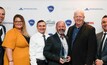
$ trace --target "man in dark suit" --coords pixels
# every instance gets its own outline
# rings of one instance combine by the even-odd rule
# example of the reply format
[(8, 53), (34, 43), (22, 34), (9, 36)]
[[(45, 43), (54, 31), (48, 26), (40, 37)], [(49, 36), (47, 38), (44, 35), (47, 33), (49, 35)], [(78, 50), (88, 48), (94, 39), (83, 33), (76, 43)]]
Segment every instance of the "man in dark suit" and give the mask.
[(3, 47), (1, 46), (3, 41), (4, 36), (6, 31), (6, 29), (4, 25), (2, 23), (5, 17), (5, 11), (3, 7), (0, 7), (0, 65), (3, 65), (3, 61), (4, 51)]
[(95, 32), (95, 28), (89, 25), (84, 22), (84, 17), (85, 19), (84, 12), (82, 10), (78, 10), (74, 12), (74, 18), (75, 24), (73, 26), (69, 27), (67, 34), (69, 42), (71, 45), (71, 65), (92, 65), (95, 59), (96, 52), (97, 48), (96, 49), (97, 45), (96, 36)]
[(103, 16), (101, 24), (102, 24), (103, 31), (97, 34), (97, 37), (98, 49), (96, 63), (96, 65), (107, 65), (107, 35), (103, 35), (106, 34), (107, 34), (107, 15)]
[(67, 43), (67, 39), (65, 35), (64, 34), (64, 33), (66, 29), (65, 23), (62, 21), (58, 21), (56, 24), (56, 28), (57, 32), (53, 35), (49, 37), (48, 38), (46, 44), (44, 48), (44, 52), (43, 52), (45, 57), (47, 58), (48, 64), (49, 65), (69, 65), (70, 58), (69, 54), (70, 56), (69, 49), (69, 44)]

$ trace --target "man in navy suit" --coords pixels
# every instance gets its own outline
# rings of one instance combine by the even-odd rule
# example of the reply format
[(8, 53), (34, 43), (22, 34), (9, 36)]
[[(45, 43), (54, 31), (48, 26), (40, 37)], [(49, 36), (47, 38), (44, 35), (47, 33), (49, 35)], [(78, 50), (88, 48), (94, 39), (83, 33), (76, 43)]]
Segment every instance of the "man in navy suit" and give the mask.
[[(102, 17), (102, 22), (101, 23), (103, 30), (103, 31), (97, 34), (97, 39), (98, 47), (97, 58), (95, 63), (97, 64), (95, 65), (107, 65), (107, 35), (105, 35), (105, 38), (104, 35), (105, 34), (107, 34), (107, 15), (106, 15)], [(103, 38), (103, 36), (104, 37), (104, 41)], [(103, 43), (102, 41), (103, 40)]]
[(97, 49), (97, 43), (96, 39), (95, 28), (90, 25), (89, 25), (86, 23), (84, 21), (85, 18), (84, 13), (82, 10), (78, 10), (74, 12), (74, 18), (75, 24), (73, 26), (69, 27), (67, 35), (68, 37), (69, 42), (71, 45), (71, 65), (92, 65), (95, 60), (96, 53)]
[(48, 65), (69, 65), (70, 59), (70, 54), (69, 51), (70, 53), (69, 49), (70, 47), (68, 46), (71, 46), (67, 43), (67, 39), (65, 35), (64, 36), (65, 29), (66, 31), (66, 26), (64, 22), (62, 21), (58, 21), (56, 24), (56, 30), (57, 32), (53, 35), (47, 38), (47, 40), (46, 44), (44, 48), (44, 55), (47, 59), (48, 63)]

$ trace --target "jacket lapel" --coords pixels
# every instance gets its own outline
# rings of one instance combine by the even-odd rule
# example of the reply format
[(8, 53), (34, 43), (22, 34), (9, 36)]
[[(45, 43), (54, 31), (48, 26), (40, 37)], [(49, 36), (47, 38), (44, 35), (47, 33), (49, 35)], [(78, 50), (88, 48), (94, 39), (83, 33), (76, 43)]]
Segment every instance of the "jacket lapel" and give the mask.
[(54, 37), (56, 38), (53, 38), (57, 41), (55, 42), (59, 42), (57, 43), (60, 47), (61, 46), (61, 42), (59, 37), (57, 33), (55, 33)]
[(98, 50), (98, 52), (101, 44), (101, 40), (103, 35), (103, 32), (101, 32), (97, 37), (97, 38)]
[(81, 34), (85, 31), (86, 27), (87, 24), (85, 22), (82, 27), (81, 26), (80, 30), (77, 35), (74, 41), (74, 45), (75, 43), (75, 41), (79, 39), (80, 37), (81, 39)]
[(104, 51), (107, 46), (107, 37), (105, 41), (104, 44), (105, 42), (103, 50)]

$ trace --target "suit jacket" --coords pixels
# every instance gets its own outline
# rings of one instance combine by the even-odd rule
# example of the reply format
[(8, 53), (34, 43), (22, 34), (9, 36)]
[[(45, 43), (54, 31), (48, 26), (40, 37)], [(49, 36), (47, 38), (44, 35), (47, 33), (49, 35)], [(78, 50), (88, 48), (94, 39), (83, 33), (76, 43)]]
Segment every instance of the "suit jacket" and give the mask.
[(92, 64), (95, 59), (95, 57), (97, 49), (97, 43), (96, 39), (95, 28), (85, 23), (84, 23), (80, 29), (77, 35), (75, 41), (74, 39), (73, 47), (72, 45), (71, 41), (72, 43), (72, 36), (74, 28), (74, 25), (69, 28), (67, 34), (69, 42), (70, 43), (72, 48), (71, 49), (71, 65), (82, 65), (87, 64), (88, 65), (92, 65)]
[[(1, 46), (3, 41), (1, 39), (0, 42), (0, 65), (3, 65), (3, 63), (4, 51), (3, 47)], [(0, 25), (1, 26), (3, 27), (4, 35), (6, 33), (6, 29), (4, 25)], [(0, 33), (0, 38), (2, 34), (3, 34), (1, 30)]]
[[(107, 40), (106, 38), (105, 42), (101, 56), (101, 60), (103, 60), (104, 61), (104, 65), (107, 65)], [(99, 49), (101, 44), (101, 40), (103, 35), (103, 32), (101, 32), (97, 34), (97, 40), (98, 48), (97, 55), (97, 59), (99, 56)]]
[[(44, 48), (44, 52), (43, 53), (46, 58), (47, 58), (49, 65), (61, 65), (59, 62), (60, 56), (61, 44), (62, 44), (59, 37), (57, 33), (55, 33), (55, 34), (51, 36), (48, 38), (47, 39), (46, 44)], [(68, 56), (69, 54), (69, 50), (68, 51)], [(69, 49), (69, 47), (67, 48)], [(68, 44), (68, 46), (69, 46), (69, 45)]]

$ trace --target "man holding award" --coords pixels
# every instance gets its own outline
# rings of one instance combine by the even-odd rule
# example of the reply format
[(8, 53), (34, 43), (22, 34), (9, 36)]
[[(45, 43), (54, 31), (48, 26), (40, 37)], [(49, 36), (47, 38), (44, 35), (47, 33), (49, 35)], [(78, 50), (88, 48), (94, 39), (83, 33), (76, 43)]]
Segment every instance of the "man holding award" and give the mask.
[(64, 21), (58, 21), (56, 24), (56, 30), (57, 32), (53, 35), (49, 37), (48, 38), (46, 42), (46, 44), (44, 48), (44, 52), (43, 52), (45, 57), (47, 58), (48, 65), (69, 65), (69, 63), (71, 59), (69, 51), (70, 47), (68, 46), (71, 46), (67, 43), (67, 39), (64, 33), (65, 33), (66, 27)]

